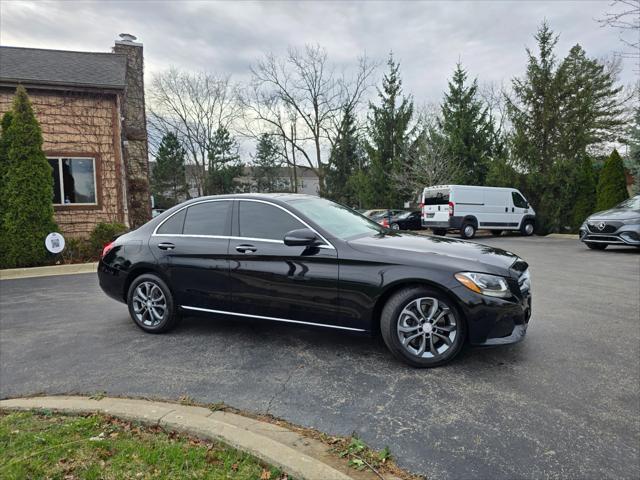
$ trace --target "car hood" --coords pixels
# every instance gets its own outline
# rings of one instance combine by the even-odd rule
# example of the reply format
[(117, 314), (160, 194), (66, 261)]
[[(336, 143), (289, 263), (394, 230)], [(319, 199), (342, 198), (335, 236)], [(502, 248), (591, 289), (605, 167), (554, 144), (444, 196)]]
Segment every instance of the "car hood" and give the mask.
[(640, 211), (626, 208), (627, 209), (619, 209), (613, 208), (605, 211), (597, 212), (588, 217), (586, 221), (594, 221), (598, 220), (603, 221), (610, 220), (614, 221), (621, 220), (625, 220), (633, 218), (640, 218)]
[[(407, 233), (389, 233), (372, 236), (361, 237), (347, 242), (351, 247), (362, 252), (390, 256), (400, 263), (415, 265), (434, 263), (450, 265), (452, 270), (463, 270), (478, 271), (503, 275), (518, 275), (512, 269), (516, 262), (520, 262), (516, 270), (521, 271), (528, 267), (516, 254), (497, 248), (472, 242), (436, 236), (430, 236)], [(415, 255), (407, 256), (408, 251)]]

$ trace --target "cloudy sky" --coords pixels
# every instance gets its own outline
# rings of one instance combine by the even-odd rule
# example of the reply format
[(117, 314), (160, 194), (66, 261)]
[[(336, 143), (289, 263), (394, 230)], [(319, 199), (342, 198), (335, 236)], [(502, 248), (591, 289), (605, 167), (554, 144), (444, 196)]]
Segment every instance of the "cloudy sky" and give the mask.
[[(534, 46), (532, 35), (545, 17), (560, 36), (558, 55), (565, 55), (572, 44), (581, 43), (591, 57), (604, 57), (621, 48), (616, 30), (600, 28), (595, 20), (609, 9), (610, 0), (492, 1), (369, 1), (345, 2), (157, 1), (21, 1), (1, 0), (0, 5), (0, 41), (1, 45), (107, 52), (119, 32), (135, 34), (145, 47), (147, 76), (173, 65), (188, 69), (232, 74), (236, 80), (246, 80), (250, 65), (265, 52), (282, 53), (289, 45), (320, 44), (326, 48), (332, 61), (341, 66), (349, 66), (362, 53), (382, 62), (391, 50), (400, 61), (405, 88), (420, 102), (439, 102), (448, 77), (458, 60), (482, 83), (501, 83), (523, 73), (526, 61), (525, 46)], [(624, 83), (632, 83), (637, 76), (628, 59), (621, 78)]]

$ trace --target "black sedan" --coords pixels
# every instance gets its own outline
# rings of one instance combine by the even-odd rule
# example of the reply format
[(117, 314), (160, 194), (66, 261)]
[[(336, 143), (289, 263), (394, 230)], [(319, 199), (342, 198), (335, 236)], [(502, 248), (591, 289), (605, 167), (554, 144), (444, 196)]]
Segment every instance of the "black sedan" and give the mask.
[(378, 221), (378, 223), (385, 227), (395, 230), (418, 230), (422, 229), (422, 225), (421, 221), (422, 213), (419, 211), (403, 211), (389, 218), (385, 217)]
[(98, 270), (100, 286), (108, 295), (128, 305), (132, 320), (143, 330), (154, 334), (170, 330), (184, 314), (220, 315), (330, 328), (349, 332), (380, 333), (393, 355), (416, 367), (432, 367), (452, 360), (466, 342), (476, 345), (497, 345), (517, 342), (524, 337), (531, 313), (531, 297), (528, 264), (517, 256), (503, 250), (459, 240), (397, 232), (382, 227), (350, 209), (318, 197), (289, 194), (231, 195), (198, 198), (173, 207), (148, 223), (105, 246)]
[(590, 249), (604, 250), (608, 245), (625, 246), (631, 246), (640, 247), (640, 195), (636, 195), (613, 208), (609, 210), (598, 212), (588, 217), (580, 228), (580, 238)]

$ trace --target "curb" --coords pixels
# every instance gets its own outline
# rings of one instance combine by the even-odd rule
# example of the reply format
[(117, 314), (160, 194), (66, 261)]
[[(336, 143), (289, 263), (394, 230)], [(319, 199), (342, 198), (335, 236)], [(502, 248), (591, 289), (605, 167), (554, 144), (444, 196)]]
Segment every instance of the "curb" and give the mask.
[(67, 275), (87, 273), (96, 273), (98, 262), (93, 263), (72, 264), (25, 268), (6, 269), (0, 270), (0, 280), (7, 280), (25, 278), (41, 277), (61, 275)]
[(128, 420), (159, 426), (203, 438), (220, 441), (233, 447), (251, 454), (269, 464), (276, 466), (296, 478), (312, 480), (347, 480), (379, 478), (364, 472), (350, 473), (348, 465), (330, 465), (322, 460), (330, 458), (328, 447), (317, 440), (311, 439), (280, 426), (223, 411), (214, 411), (201, 407), (187, 406), (163, 402), (105, 397), (100, 400), (77, 396), (52, 396), (0, 400), (0, 409), (18, 410), (46, 409), (66, 413), (102, 413)]
[(547, 238), (569, 239), (579, 240), (579, 236), (576, 234), (568, 234), (552, 233), (545, 236)]

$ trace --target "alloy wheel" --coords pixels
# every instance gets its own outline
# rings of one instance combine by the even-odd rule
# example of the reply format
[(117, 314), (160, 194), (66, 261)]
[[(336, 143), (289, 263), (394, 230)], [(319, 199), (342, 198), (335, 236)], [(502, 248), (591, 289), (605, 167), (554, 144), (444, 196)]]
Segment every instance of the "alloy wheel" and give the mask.
[(534, 225), (531, 223), (527, 223), (525, 226), (525, 232), (527, 235), (531, 235), (533, 233), (534, 229)]
[(453, 311), (442, 301), (432, 297), (423, 297), (413, 300), (406, 305), (399, 316), (397, 324), (397, 334), (402, 347), (413, 356), (424, 358), (436, 358), (441, 356), (452, 347), (458, 334), (458, 325)]
[(149, 281), (144, 281), (137, 286), (134, 292), (133, 299), (133, 307), (134, 313), (138, 322), (146, 326), (157, 326), (163, 319), (167, 310), (167, 300), (161, 288), (156, 283)]

